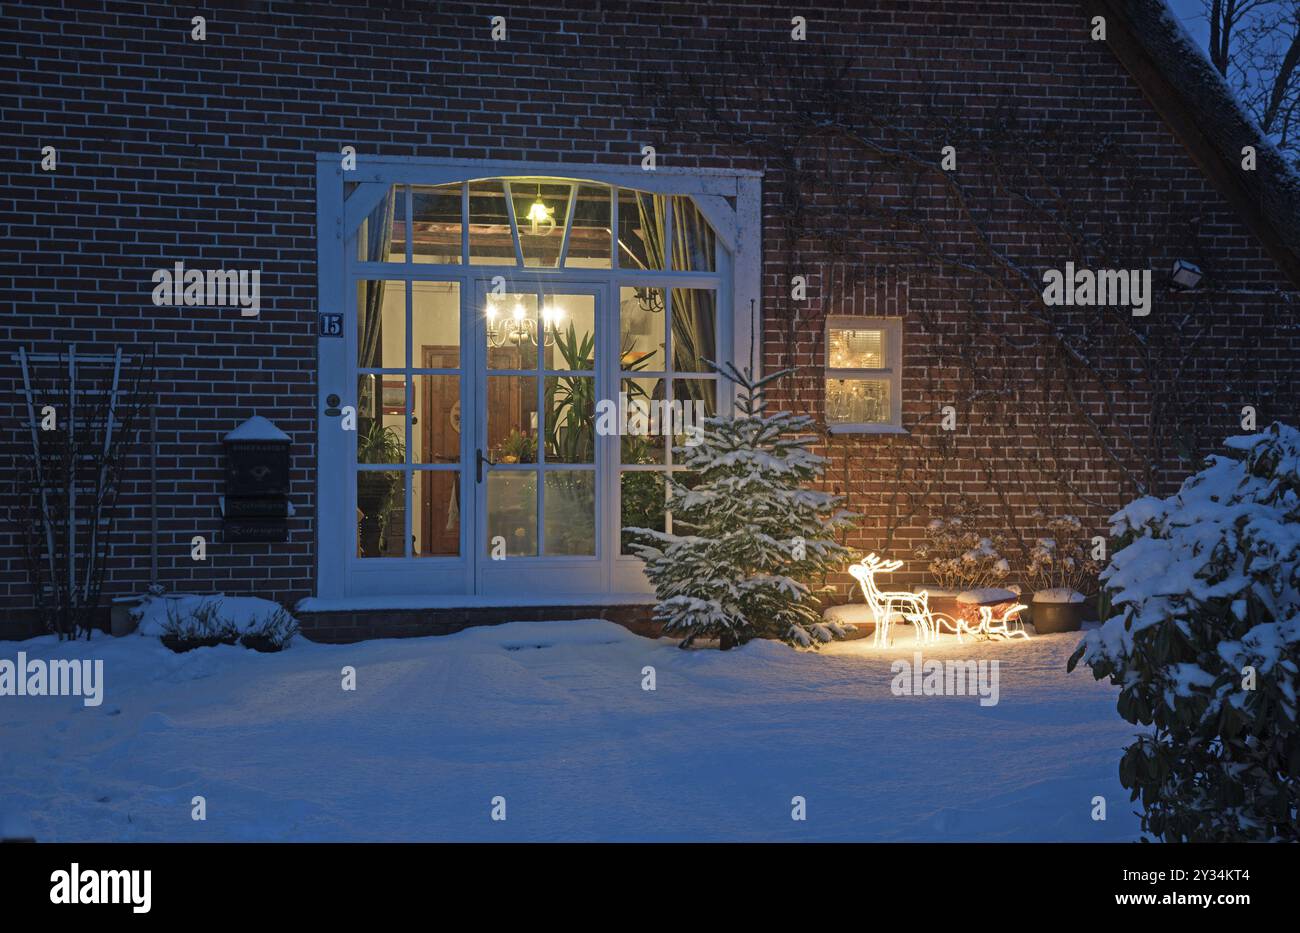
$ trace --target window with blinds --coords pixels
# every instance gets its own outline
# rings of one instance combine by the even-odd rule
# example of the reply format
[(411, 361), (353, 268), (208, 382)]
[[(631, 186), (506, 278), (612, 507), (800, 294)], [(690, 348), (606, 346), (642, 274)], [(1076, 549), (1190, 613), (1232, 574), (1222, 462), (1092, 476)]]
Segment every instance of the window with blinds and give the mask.
[(832, 318), (827, 321), (826, 343), (825, 404), (826, 423), (833, 430), (844, 431), (900, 428), (901, 348), (901, 321), (894, 319)]

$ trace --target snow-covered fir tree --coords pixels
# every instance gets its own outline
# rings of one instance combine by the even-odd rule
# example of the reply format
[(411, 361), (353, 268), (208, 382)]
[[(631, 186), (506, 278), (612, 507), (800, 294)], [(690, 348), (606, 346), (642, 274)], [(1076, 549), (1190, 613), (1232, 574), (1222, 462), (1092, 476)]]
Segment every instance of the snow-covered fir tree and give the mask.
[(729, 364), (719, 371), (738, 386), (737, 415), (706, 418), (698, 444), (674, 448), (674, 460), (687, 468), (668, 479), (672, 533), (640, 528), (629, 528), (637, 540), (632, 549), (643, 559), (658, 599), (655, 617), (665, 623), (665, 632), (682, 635), (685, 648), (697, 637), (719, 637), (723, 648), (759, 636), (778, 638), (798, 647), (810, 647), (844, 634), (841, 627), (822, 621), (811, 583), (829, 571), (842, 570), (854, 554), (835, 539), (854, 517), (836, 506), (840, 497), (806, 487), (821, 477), (826, 460), (810, 451), (812, 418), (787, 412), (768, 414), (763, 390), (790, 370), (757, 379)]

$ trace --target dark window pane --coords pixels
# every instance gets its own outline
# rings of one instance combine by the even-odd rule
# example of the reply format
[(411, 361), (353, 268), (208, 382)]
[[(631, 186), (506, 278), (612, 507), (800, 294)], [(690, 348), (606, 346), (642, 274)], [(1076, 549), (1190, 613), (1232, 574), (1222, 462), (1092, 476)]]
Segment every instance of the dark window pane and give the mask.
[(413, 496), (417, 509), (412, 521), (413, 554), (417, 557), (442, 557), (457, 556), (460, 552), (460, 524), (461, 520), (460, 475), (458, 471), (424, 471), (413, 473)]
[(397, 471), (358, 471), (356, 479), (357, 487), (357, 552), (359, 557), (368, 558), (404, 557), (405, 511), (404, 473)]
[(470, 264), (516, 265), (516, 258), (503, 183), (499, 180), (471, 182), (469, 189)]
[(412, 188), (413, 262), (460, 264), (462, 248), (461, 197), (462, 184), (455, 183), (434, 187), (417, 187)]
[(717, 359), (716, 331), (717, 295), (713, 289), (672, 289), (670, 294), (671, 302), (671, 333), (673, 369), (682, 373), (695, 373), (712, 372), (714, 368), (708, 361)]
[(532, 471), (489, 471), (487, 478), (487, 499), (488, 535), (484, 549), (486, 554), (504, 553), (505, 559), (522, 556), (537, 556), (537, 474)]
[(665, 226), (667, 199), (661, 196), (629, 189), (619, 189), (619, 264), (621, 268), (665, 270)]
[(394, 185), (363, 222), (358, 230), (357, 245), (357, 259), (364, 262), (405, 262), (405, 221), (406, 205), (405, 186)]
[(585, 470), (577, 471), (565, 470), (545, 473), (544, 486), (544, 551), (545, 555), (595, 556), (595, 472)]
[(611, 267), (612, 232), (611, 227), (611, 188), (604, 186), (580, 185), (570, 232), (566, 267), (607, 269)]
[(366, 280), (358, 282), (357, 306), (358, 368), (405, 368), (406, 287), (404, 282)]
[(629, 546), (632, 541), (644, 541), (626, 529), (633, 527), (661, 531), (666, 531), (665, 516), (665, 483), (663, 474), (655, 471), (624, 471), (621, 475), (621, 554), (634, 554)]
[(699, 272), (714, 271), (716, 263), (716, 238), (714, 232), (691, 198), (687, 196), (673, 196), (673, 208), (672, 237), (672, 269)]

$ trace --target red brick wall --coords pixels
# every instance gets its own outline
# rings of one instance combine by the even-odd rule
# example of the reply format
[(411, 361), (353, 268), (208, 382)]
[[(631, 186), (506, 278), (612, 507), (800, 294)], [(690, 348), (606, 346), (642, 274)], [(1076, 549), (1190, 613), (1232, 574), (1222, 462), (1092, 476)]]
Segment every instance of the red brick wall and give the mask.
[[(1010, 510), (1022, 516), (1060, 493), (1025, 470), (1025, 451), (1042, 447), (1044, 426), (1008, 399), (959, 403), (962, 352), (1032, 373), (1043, 339), (1003, 297), (979, 295), (968, 276), (909, 267), (854, 205), (903, 197), (899, 181), (871, 170), (855, 147), (809, 134), (806, 148), (767, 145), (810, 113), (836, 111), (842, 90), (899, 113), (899, 125), (920, 132), (917, 114), (938, 105), (967, 127), (995, 123), (1006, 108), (1058, 127), (1076, 152), (1107, 136), (1155, 198), (1136, 206), (1118, 181), (1089, 189), (1088, 204), (1134, 238), (1120, 253), (1160, 269), (1176, 254), (1191, 257), (1233, 290), (1267, 291), (1285, 284), (1249, 233), (1169, 132), (1103, 44), (1090, 42), (1078, 3), (921, 2), (802, 5), (810, 41), (791, 43), (788, 6), (708, 3), (373, 3), (214, 2), (192, 9), (167, 3), (66, 2), (6, 3), (3, 82), (19, 91), (2, 109), (4, 262), (0, 270), (0, 352), (6, 360), (20, 342), (46, 351), (73, 339), (81, 350), (156, 343), (160, 360), (161, 577), (170, 589), (240, 591), (290, 601), (314, 590), (315, 153), (354, 144), (362, 154), (636, 164), (641, 144), (655, 144), (663, 166), (764, 169), (765, 363), (820, 365), (822, 314), (905, 313), (904, 416), (909, 438), (835, 438), (829, 482), (865, 517), (853, 544), (879, 548), (890, 525), (893, 554), (911, 548), (930, 505), (900, 502), (891, 470), (936, 437), (939, 405), (958, 404), (962, 425), (940, 487), (1003, 505), (973, 456), (979, 451), (1017, 497)], [(1300, 342), (1294, 308), (1275, 296), (1236, 294), (1196, 304), (1173, 298), (1153, 311), (1154, 328), (1189, 310), (1213, 329), (1185, 383), (1204, 395), (1203, 437), (1231, 434), (1240, 404), (1257, 404), (1261, 423), (1296, 411), (1293, 365)], [(256, 410), (294, 437), (291, 538), (284, 546), (227, 545), (219, 542), (220, 436)], [(262, 315), (153, 307), (150, 274), (178, 260), (199, 268), (260, 268)], [(139, 591), (148, 580), (147, 474), (136, 459), (105, 594)], [(1130, 494), (1086, 431), (1072, 424), (1056, 428), (1096, 522)], [(1022, 207), (1002, 198), (993, 214), (1000, 244), (1038, 268), (1062, 262)], [(726, 133), (712, 114), (671, 113), (662, 93), (697, 74), (732, 90)], [(14, 534), (0, 532), (0, 613), (31, 605)], [(8, 454), (22, 439), (15, 371), (7, 366), (0, 384), (0, 442)], [(969, 247), (937, 194), (927, 188), (919, 209), (961, 249)], [(821, 414), (816, 374), (786, 389), (787, 400)], [(791, 331), (788, 276), (807, 274), (810, 295)], [(1234, 345), (1250, 349), (1251, 371), (1225, 373)], [(1122, 420), (1145, 421), (1144, 399), (1121, 399)], [(507, 16), (508, 41), (489, 41), (489, 16)], [(188, 558), (193, 534), (209, 537), (208, 562)], [(58, 172), (39, 170), (41, 146), (58, 147)], [(190, 40), (190, 16), (207, 16), (207, 41)], [(983, 328), (972, 330), (970, 308), (987, 310)], [(1012, 353), (997, 342), (1009, 333), (1025, 345)], [(770, 53), (780, 66), (752, 81)]]

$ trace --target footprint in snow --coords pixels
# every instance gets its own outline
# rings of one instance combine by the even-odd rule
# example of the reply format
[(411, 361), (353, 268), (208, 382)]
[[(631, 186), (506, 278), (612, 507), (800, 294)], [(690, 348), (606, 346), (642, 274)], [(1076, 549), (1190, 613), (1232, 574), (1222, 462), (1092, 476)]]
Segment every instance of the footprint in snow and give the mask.
[(174, 727), (173, 721), (162, 713), (152, 712), (142, 719), (138, 728), (138, 733), (143, 734), (160, 733), (171, 731)]
[(943, 833), (950, 833), (957, 828), (959, 821), (959, 814), (955, 811), (951, 809), (945, 808), (934, 814), (930, 821), (932, 827), (936, 832)]

